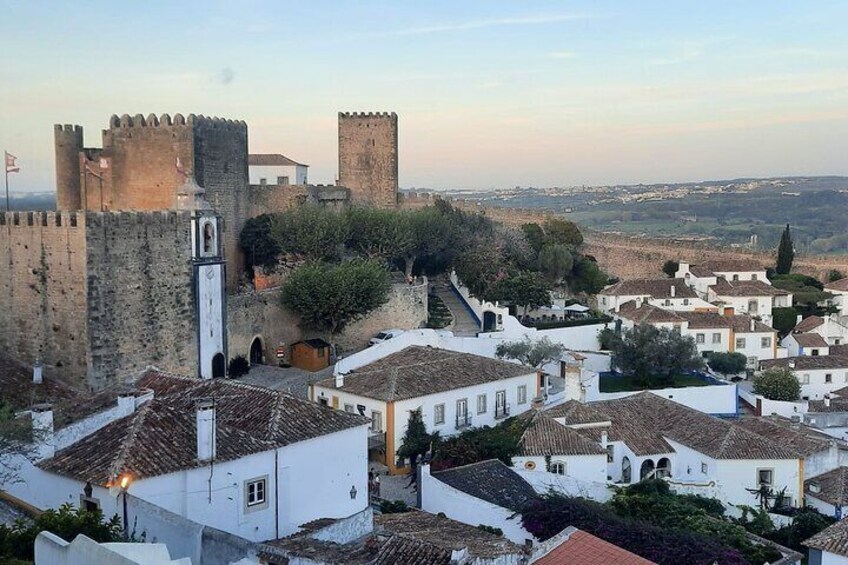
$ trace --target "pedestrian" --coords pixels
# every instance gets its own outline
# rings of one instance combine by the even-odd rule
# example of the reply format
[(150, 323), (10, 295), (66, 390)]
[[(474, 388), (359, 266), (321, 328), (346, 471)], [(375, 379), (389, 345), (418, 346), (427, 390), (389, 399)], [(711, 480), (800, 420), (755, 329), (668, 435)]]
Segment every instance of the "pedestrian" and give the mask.
[(380, 490), (380, 479), (379, 474), (377, 474), (374, 479), (375, 491), (375, 497), (380, 498), (381, 495)]

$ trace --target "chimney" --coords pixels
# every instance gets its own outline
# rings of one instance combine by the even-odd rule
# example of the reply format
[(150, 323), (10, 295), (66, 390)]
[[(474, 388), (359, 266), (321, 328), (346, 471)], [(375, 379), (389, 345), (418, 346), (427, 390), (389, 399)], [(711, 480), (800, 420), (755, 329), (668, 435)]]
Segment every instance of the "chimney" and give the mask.
[(343, 372), (339, 372), (335, 374), (335, 387), (338, 388), (342, 388), (344, 385), (345, 376)]
[(675, 297), (676, 289), (676, 288), (673, 282), (672, 285), (670, 287), (670, 297), (673, 298)]
[(216, 411), (214, 401), (207, 399), (197, 401), (196, 410), (197, 448), (197, 457), (199, 461), (210, 461), (215, 459), (216, 455)]
[(791, 369), (795, 369), (796, 365), (795, 360), (790, 360), (788, 363), (789, 368)]
[(39, 460), (52, 457), (55, 453), (53, 412), (51, 404), (38, 404), (33, 406), (31, 410), (32, 424), (35, 444), (37, 445), (38, 458)]
[(826, 407), (830, 407), (831, 405), (831, 398), (829, 394), (826, 394), (824, 397), (824, 406)]
[(803, 319), (803, 315), (799, 314), (796, 317), (796, 325), (800, 323)]
[(608, 447), (608, 431), (606, 430), (602, 430), (601, 433), (601, 440), (600, 442), (602, 447), (605, 449)]
[(117, 400), (118, 409), (122, 417), (134, 413), (136, 407), (135, 404), (135, 396), (134, 392), (123, 392), (118, 395)]
[(33, 384), (41, 384), (43, 381), (42, 370), (43, 368), (42, 363), (39, 357), (36, 357), (33, 367)]
[(538, 397), (534, 397), (531, 401), (531, 408), (537, 410), (541, 410), (544, 406), (544, 398), (541, 396), (536, 396)]
[(755, 322), (754, 318), (750, 318), (750, 331), (753, 332), (755, 331)]

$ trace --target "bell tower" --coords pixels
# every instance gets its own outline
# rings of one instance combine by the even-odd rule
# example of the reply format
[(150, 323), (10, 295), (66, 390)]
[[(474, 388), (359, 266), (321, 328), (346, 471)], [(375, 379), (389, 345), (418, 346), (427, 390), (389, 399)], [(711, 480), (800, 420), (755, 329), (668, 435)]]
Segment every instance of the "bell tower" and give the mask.
[(196, 183), (193, 176), (189, 174), (176, 193), (176, 209), (182, 211), (188, 211), (191, 215), (191, 233), (195, 310), (197, 325), (198, 376), (205, 379), (224, 377), (227, 371), (226, 300), (226, 267), (223, 255), (221, 219), (204, 198), (205, 190)]

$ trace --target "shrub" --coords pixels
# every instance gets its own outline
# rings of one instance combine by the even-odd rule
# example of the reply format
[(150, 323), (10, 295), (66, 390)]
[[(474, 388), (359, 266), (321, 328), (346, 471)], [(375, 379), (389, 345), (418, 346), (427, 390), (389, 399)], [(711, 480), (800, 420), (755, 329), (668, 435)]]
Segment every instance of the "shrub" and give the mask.
[(400, 500), (384, 500), (380, 502), (380, 512), (384, 514), (399, 513), (405, 513), (410, 511), (410, 509), (404, 501)]
[(800, 383), (792, 371), (787, 368), (772, 368), (764, 371), (754, 377), (753, 382), (753, 389), (755, 393), (761, 395), (770, 400), (783, 401), (798, 401), (800, 394)]
[(709, 354), (708, 359), (708, 366), (713, 370), (719, 373), (725, 374), (736, 374), (745, 370), (747, 363), (746, 355), (736, 352), (729, 352), (725, 353), (719, 352), (714, 352)]
[(239, 378), (249, 373), (250, 369), (250, 364), (244, 355), (239, 355), (229, 361), (228, 368), (228, 373), (231, 378)]

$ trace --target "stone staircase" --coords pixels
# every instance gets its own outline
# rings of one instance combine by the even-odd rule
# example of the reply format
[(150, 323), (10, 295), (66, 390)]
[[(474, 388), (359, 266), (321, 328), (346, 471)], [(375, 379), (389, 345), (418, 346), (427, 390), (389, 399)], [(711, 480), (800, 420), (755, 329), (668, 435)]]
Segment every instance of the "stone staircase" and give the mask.
[(450, 311), (453, 318), (453, 324), (445, 329), (451, 330), (456, 336), (475, 337), (480, 330), (478, 323), (467, 309), (464, 303), (455, 292), (449, 282), (438, 282), (431, 285), (431, 292), (440, 298), (444, 304)]

